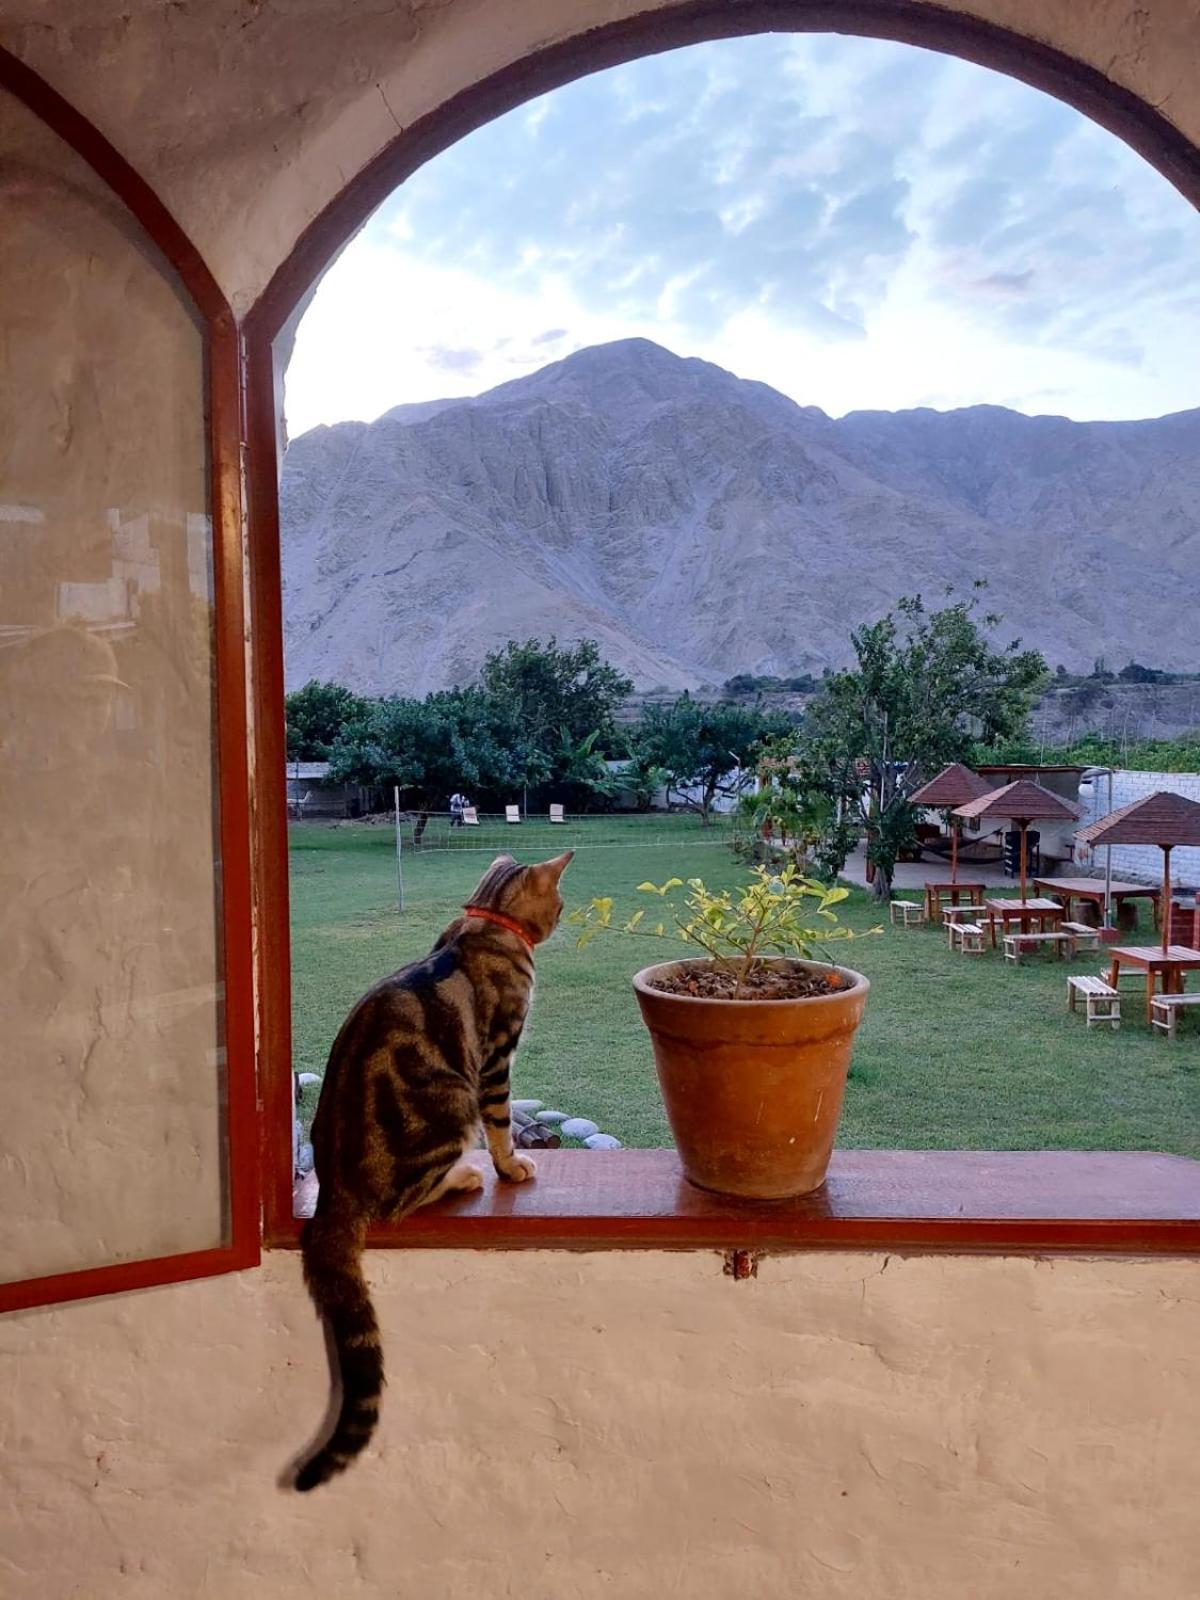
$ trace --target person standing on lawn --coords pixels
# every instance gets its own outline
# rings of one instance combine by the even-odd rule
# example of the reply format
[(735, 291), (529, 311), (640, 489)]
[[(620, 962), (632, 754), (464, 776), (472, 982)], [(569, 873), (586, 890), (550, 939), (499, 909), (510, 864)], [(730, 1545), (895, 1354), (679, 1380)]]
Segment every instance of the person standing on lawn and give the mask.
[(469, 803), (468, 798), (459, 791), (451, 795), (449, 802), (451, 817), (451, 827), (463, 827), (463, 814)]

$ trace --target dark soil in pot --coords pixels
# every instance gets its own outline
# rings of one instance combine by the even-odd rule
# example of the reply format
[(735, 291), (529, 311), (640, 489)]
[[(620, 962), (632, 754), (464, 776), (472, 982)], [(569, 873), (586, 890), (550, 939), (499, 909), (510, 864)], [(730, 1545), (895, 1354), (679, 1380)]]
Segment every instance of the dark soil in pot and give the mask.
[(760, 964), (741, 985), (739, 994), (736, 974), (722, 967), (699, 965), (668, 972), (650, 980), (650, 986), (664, 993), (719, 1000), (782, 1000), (808, 998), (836, 993), (848, 986), (836, 969), (828, 972), (801, 969), (786, 961)]

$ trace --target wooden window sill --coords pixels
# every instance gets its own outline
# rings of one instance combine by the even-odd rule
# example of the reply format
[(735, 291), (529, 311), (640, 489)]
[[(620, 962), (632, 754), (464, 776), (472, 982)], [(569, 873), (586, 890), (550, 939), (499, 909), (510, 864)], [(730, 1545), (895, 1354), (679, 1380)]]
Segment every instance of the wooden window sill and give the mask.
[[(565, 1249), (890, 1250), (920, 1252), (1200, 1254), (1200, 1161), (1143, 1152), (972, 1152), (848, 1151), (835, 1153), (827, 1183), (813, 1195), (793, 1201), (752, 1202), (706, 1193), (685, 1181), (673, 1150), (576, 1151), (538, 1151), (538, 1178), (519, 1187), (496, 1183), (489, 1169), (483, 1192), (441, 1203), (369, 1236), (372, 1247), (463, 1249)], [(315, 1182), (297, 1188), (297, 1210), (304, 1215), (315, 1201)], [(289, 1247), (298, 1239), (298, 1222), (267, 1243)]]

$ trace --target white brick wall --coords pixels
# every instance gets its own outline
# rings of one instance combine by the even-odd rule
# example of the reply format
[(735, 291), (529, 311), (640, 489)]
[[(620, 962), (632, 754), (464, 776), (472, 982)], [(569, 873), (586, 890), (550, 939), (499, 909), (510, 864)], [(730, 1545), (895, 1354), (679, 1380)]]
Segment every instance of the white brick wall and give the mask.
[[(1118, 809), (1155, 792), (1164, 791), (1180, 794), (1200, 803), (1200, 774), (1147, 772), (1127, 770), (1114, 772), (1112, 780), (1112, 809)], [(1135, 881), (1162, 882), (1162, 851), (1152, 846), (1114, 846), (1112, 854), (1114, 876)], [(1200, 848), (1178, 848), (1171, 855), (1172, 882), (1177, 885), (1200, 887)], [(1085, 826), (1108, 813), (1108, 778), (1100, 777), (1080, 789), (1080, 800), (1089, 809), (1078, 826)], [(1101, 847), (1090, 853), (1091, 864), (1103, 867), (1105, 850)], [(1082, 854), (1086, 847), (1076, 846)]]

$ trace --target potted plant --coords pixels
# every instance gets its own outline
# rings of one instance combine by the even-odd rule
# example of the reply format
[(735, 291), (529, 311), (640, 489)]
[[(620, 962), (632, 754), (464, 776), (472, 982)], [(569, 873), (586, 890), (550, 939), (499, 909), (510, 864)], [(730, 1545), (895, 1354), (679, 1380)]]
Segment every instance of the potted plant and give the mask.
[[(739, 890), (711, 892), (699, 878), (638, 886), (666, 903), (668, 918), (647, 929), (640, 910), (623, 926), (626, 933), (674, 934), (703, 954), (645, 967), (633, 977), (635, 995), (651, 1039), (664, 1103), (685, 1176), (700, 1188), (751, 1198), (772, 1199), (806, 1194), (823, 1183), (834, 1144), (855, 1034), (864, 1012), (869, 986), (866, 977), (827, 958), (826, 945), (856, 936), (838, 924), (833, 908), (849, 891), (812, 882), (790, 864), (775, 871), (761, 865)], [(580, 943), (613, 924), (613, 900), (601, 897), (570, 915), (581, 927)], [(678, 889), (685, 890), (680, 905), (668, 898)]]

